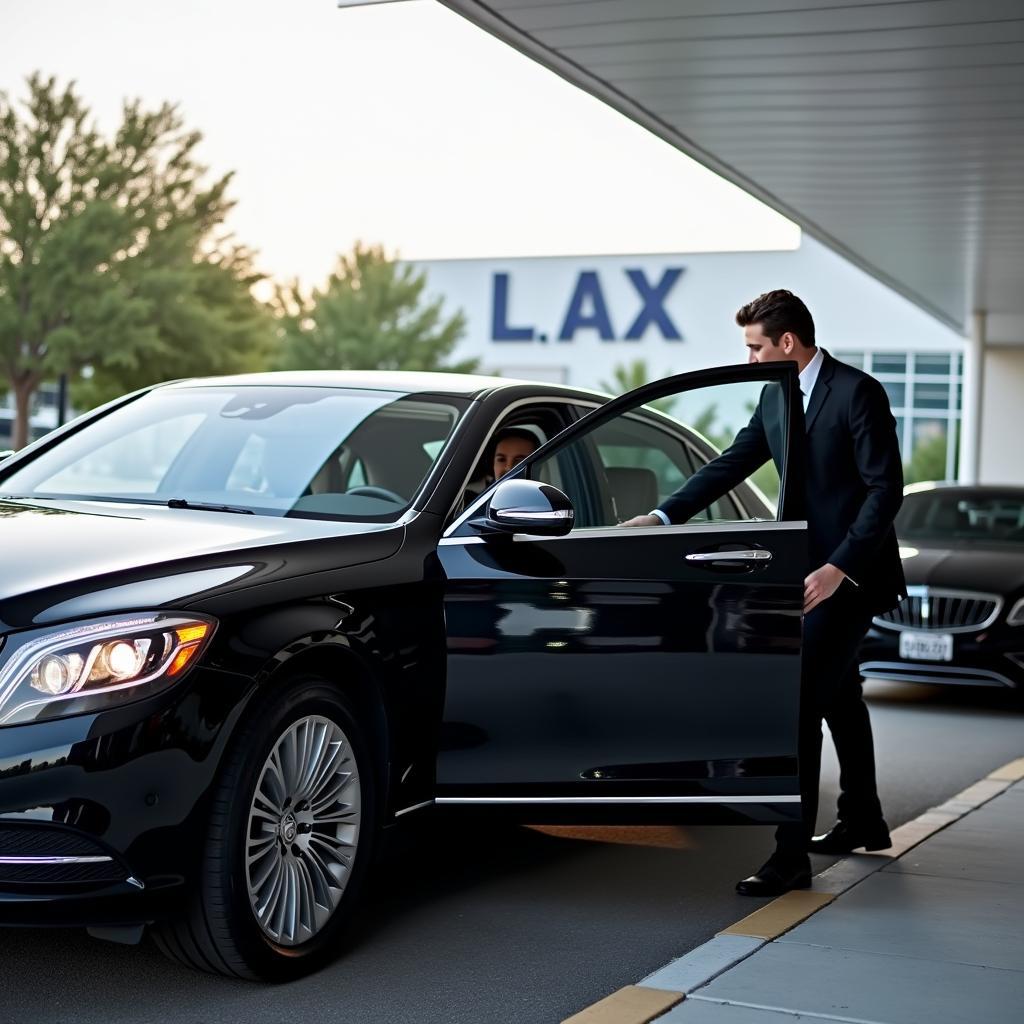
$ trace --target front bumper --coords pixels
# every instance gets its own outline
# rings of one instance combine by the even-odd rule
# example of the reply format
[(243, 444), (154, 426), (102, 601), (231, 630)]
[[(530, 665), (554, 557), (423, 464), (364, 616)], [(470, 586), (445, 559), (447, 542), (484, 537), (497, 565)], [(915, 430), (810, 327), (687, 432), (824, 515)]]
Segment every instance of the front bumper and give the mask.
[(976, 633), (953, 633), (953, 657), (951, 661), (928, 661), (904, 659), (900, 656), (899, 631), (872, 626), (860, 647), (859, 660), (861, 674), (866, 677), (893, 681), (1006, 688), (1024, 691), (1024, 629), (1017, 627), (994, 628)]
[(182, 891), (195, 879), (205, 829), (206, 801), (223, 748), (251, 682), (233, 674), (200, 668), (178, 686), (156, 697), (98, 714), (0, 728), (0, 925), (120, 925), (142, 923), (168, 915), (180, 903)]

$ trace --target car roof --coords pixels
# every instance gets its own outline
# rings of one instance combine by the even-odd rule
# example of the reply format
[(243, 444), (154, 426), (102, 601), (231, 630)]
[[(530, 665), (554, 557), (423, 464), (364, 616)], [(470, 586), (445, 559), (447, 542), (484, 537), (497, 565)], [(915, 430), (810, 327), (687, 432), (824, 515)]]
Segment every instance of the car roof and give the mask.
[(1024, 497), (1024, 486), (1017, 484), (978, 484), (960, 483), (953, 481), (944, 481), (940, 482), (924, 482), (907, 485), (904, 489), (904, 495), (927, 493), (948, 493), (971, 494), (980, 496), (989, 495), (1001, 495), (1012, 494)]
[(563, 395), (607, 399), (607, 395), (598, 392), (540, 382), (485, 375), (436, 372), (398, 371), (276, 371), (178, 380), (159, 386), (166, 389), (178, 389), (213, 386), (278, 386), (344, 388), (460, 396), (474, 399), (498, 390), (529, 389), (539, 395)]

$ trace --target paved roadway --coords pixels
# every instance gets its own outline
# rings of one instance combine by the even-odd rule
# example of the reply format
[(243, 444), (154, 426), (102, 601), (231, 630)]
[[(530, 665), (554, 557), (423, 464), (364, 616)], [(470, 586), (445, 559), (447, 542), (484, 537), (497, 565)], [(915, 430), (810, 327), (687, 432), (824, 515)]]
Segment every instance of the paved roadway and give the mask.
[[(361, 1024), (542, 1024), (553, 1023), (694, 947), (759, 905), (732, 893), (733, 881), (757, 867), (771, 846), (769, 828), (607, 829), (583, 839), (515, 828), (441, 830), (423, 827), (406, 837), (381, 865), (360, 936), (341, 960), (316, 976), (289, 986), (271, 988), (196, 974), (167, 963), (148, 942), (135, 949), (94, 941), (79, 932), (0, 930), (0, 1019), (6, 1024), (164, 1024), (300, 1024), (304, 1021)], [(915, 816), (1024, 752), (1024, 706), (999, 693), (873, 683), (870, 687), (883, 797), (891, 826)], [(826, 825), (836, 780), (835, 764), (826, 753), (821, 823)]]

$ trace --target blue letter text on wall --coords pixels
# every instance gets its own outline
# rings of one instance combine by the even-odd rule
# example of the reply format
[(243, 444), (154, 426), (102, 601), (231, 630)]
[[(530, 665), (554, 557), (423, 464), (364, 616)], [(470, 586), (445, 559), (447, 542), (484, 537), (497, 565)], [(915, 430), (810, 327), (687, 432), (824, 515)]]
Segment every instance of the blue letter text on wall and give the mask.
[[(602, 341), (614, 341), (614, 335), (600, 283), (596, 271), (585, 271), (580, 273), (562, 326), (558, 336), (560, 341), (571, 341), (577, 330), (584, 328), (595, 328)], [(583, 305), (589, 300), (591, 311), (588, 315), (583, 313)]]
[(508, 306), (509, 274), (503, 273), (493, 273), (492, 300), (492, 340), (497, 341), (534, 341), (534, 329), (530, 327), (513, 327), (508, 324)]

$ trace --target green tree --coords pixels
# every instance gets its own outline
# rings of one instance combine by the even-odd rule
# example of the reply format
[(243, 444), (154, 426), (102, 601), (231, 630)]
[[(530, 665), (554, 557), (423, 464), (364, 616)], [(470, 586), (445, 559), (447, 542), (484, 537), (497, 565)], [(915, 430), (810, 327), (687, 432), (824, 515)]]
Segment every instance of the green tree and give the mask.
[[(251, 252), (240, 246), (233, 246), (207, 258), (195, 260), (183, 255), (176, 272), (181, 290), (165, 309), (158, 295), (152, 298), (155, 322), (159, 332), (156, 345), (134, 350), (108, 350), (90, 367), (91, 375), (76, 382), (71, 392), (75, 406), (87, 409), (119, 395), (163, 380), (265, 370), (275, 341), (273, 316), (269, 308), (254, 300), (251, 288), (264, 277), (253, 268)], [(140, 282), (140, 292), (147, 293), (146, 281)], [(155, 275), (150, 282), (155, 285), (163, 275)]]
[(187, 130), (172, 104), (146, 111), (138, 100), (124, 103), (120, 123), (108, 138), (99, 132), (73, 84), (58, 88), (55, 78), (29, 77), (27, 98), (19, 105), (0, 93), (0, 371), (15, 399), (14, 447), (26, 443), (31, 400), (42, 381), (92, 368), (92, 378), (75, 393), (78, 401), (93, 400), (124, 389), (186, 373), (243, 368), (269, 339), (269, 326), (247, 291), (254, 278), (248, 252), (232, 244), (221, 227), (231, 204), (226, 195), (230, 174), (204, 185), (206, 170), (194, 157), (200, 134)]
[(717, 403), (712, 403), (699, 414), (690, 425), (696, 431), (705, 437), (711, 438), (715, 422), (717, 418)]
[(915, 445), (909, 462), (904, 467), (905, 484), (927, 481), (941, 481), (946, 479), (947, 438), (944, 434), (939, 433)]
[(451, 352), (465, 331), (465, 318), (460, 311), (448, 318), (442, 313), (443, 299), (425, 300), (426, 275), (387, 257), (382, 247), (356, 243), (351, 253), (341, 255), (324, 288), (306, 292), (296, 283), (278, 289), (275, 302), (279, 317), (280, 343), (276, 364), (280, 369), (395, 370), (473, 372), (479, 367), (476, 358), (448, 364)]
[[(620, 395), (649, 383), (655, 378), (650, 374), (646, 361), (642, 359), (637, 359), (629, 363), (618, 364), (613, 368), (611, 381), (602, 381), (599, 385), (601, 389), (614, 395)], [(674, 396), (647, 403), (650, 407), (668, 414), (677, 402)]]
[(701, 412), (689, 425), (721, 451), (729, 447), (735, 437), (735, 433), (729, 425), (718, 425), (718, 408), (717, 403), (712, 403)]

